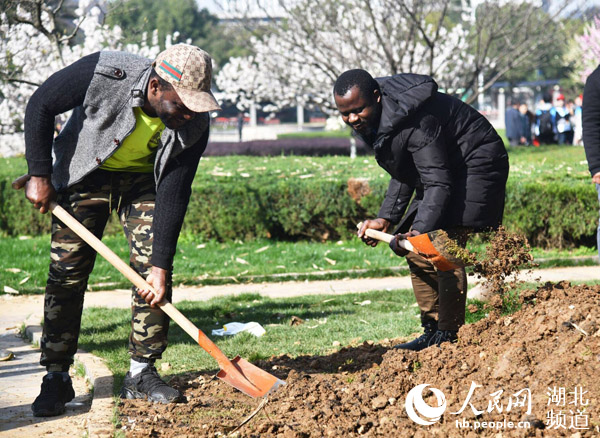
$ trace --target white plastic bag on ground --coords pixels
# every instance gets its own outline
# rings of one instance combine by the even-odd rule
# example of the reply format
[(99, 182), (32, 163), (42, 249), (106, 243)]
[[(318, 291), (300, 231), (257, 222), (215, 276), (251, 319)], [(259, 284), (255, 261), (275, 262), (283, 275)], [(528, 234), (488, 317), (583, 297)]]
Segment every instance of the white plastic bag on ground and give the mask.
[(259, 337), (265, 334), (266, 331), (259, 323), (255, 322), (242, 323), (240, 322), (232, 322), (224, 325), (222, 329), (212, 329), (212, 335), (217, 336), (229, 336), (237, 334), (242, 332), (246, 332), (250, 333), (255, 336)]

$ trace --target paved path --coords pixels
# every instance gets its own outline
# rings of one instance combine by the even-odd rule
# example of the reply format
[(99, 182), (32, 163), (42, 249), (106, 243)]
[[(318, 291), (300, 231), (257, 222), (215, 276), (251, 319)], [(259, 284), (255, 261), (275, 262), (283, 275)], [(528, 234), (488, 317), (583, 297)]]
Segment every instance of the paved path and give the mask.
[[(0, 303), (4, 307), (0, 319), (0, 350), (10, 351), (15, 355), (12, 360), (0, 361), (0, 437), (19, 437), (28, 438), (46, 436), (61, 437), (112, 437), (113, 383), (113, 376), (100, 359), (82, 351), (78, 351), (76, 358), (76, 366), (70, 369), (76, 395), (75, 399), (68, 403), (66, 414), (57, 417), (47, 418), (37, 418), (32, 415), (31, 404), (40, 391), (42, 379), (46, 372), (39, 364), (40, 351), (37, 347), (41, 333), (40, 318), (37, 308), (42, 304), (32, 297), (21, 300), (11, 300), (6, 297)], [(20, 328), (22, 324), (26, 327), (27, 340), (20, 335)], [(74, 371), (80, 368), (84, 370), (83, 375)], [(93, 395), (90, 387), (94, 388)]]
[[(0, 437), (39, 437), (43, 436), (80, 437), (85, 433), (89, 436), (110, 436), (112, 411), (112, 377), (100, 360), (82, 352), (78, 353), (77, 360), (85, 367), (87, 375), (95, 387), (92, 403), (84, 378), (76, 378), (76, 399), (68, 405), (67, 414), (49, 419), (38, 419), (31, 415), (30, 404), (38, 394), (44, 370), (38, 365), (39, 350), (18, 336), (18, 330), (25, 320), (29, 326), (28, 332), (35, 340), (39, 335), (39, 324), (41, 320), (43, 296), (19, 296), (5, 295), (0, 297), (0, 349), (11, 349), (16, 356), (13, 360), (0, 362)], [(174, 303), (186, 300), (207, 300), (214, 297), (247, 293), (257, 293), (270, 297), (287, 297), (314, 294), (338, 294), (389, 289), (411, 289), (410, 278), (406, 276), (368, 279), (327, 280), (306, 282), (286, 282), (177, 288), (174, 292)], [(583, 282), (600, 279), (600, 267), (593, 266), (535, 270), (522, 280), (556, 282), (564, 280)], [(121, 308), (128, 308), (130, 304), (130, 290), (117, 290), (113, 291), (87, 292), (85, 300), (85, 308), (99, 306)], [(480, 288), (475, 287), (468, 292), (471, 297), (481, 292)]]
[(0, 363), (0, 436), (25, 438), (52, 434), (52, 436), (82, 436), (86, 425), (86, 414), (90, 408), (92, 396), (84, 379), (80, 377), (73, 380), (77, 397), (67, 405), (67, 414), (49, 419), (32, 417), (30, 404), (39, 392), (42, 378), (46, 370), (39, 365), (39, 351), (20, 337), (14, 329), (0, 335), (0, 348), (8, 349), (14, 353), (15, 359)]

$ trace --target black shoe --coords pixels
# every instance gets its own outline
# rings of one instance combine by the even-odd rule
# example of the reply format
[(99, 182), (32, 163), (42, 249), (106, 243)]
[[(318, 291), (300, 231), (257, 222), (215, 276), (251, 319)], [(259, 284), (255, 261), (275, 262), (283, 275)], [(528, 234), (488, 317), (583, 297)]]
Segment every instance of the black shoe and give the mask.
[(161, 380), (155, 367), (149, 364), (146, 368), (134, 377), (128, 372), (125, 377), (121, 394), (121, 398), (134, 399), (147, 399), (151, 401), (163, 403), (173, 403), (186, 401), (184, 397), (177, 389), (171, 387)]
[(446, 342), (456, 343), (458, 339), (457, 334), (458, 331), (454, 330), (438, 330), (429, 342), (429, 346), (437, 345), (439, 347), (441, 343)]
[(437, 331), (437, 321), (429, 321), (422, 324), (424, 331), (423, 335), (410, 342), (393, 346), (397, 349), (402, 349), (416, 351), (420, 351), (429, 346), (431, 340), (434, 336)]
[(46, 417), (59, 415), (65, 413), (65, 404), (73, 399), (75, 395), (70, 377), (65, 381), (60, 373), (48, 373), (43, 379), (40, 393), (32, 405), (33, 415), (37, 417)]

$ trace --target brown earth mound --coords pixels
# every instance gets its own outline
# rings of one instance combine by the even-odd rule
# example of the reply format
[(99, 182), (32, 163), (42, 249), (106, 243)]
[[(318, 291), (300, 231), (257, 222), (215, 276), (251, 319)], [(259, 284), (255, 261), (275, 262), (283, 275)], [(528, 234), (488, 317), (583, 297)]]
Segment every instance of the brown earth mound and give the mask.
[[(388, 345), (366, 343), (356, 348), (346, 348), (327, 357), (276, 357), (256, 364), (288, 382), (278, 389), (258, 411), (261, 401), (247, 397), (206, 373), (177, 376), (172, 382), (186, 394), (189, 403), (176, 405), (153, 405), (143, 401), (124, 401), (119, 408), (121, 424), (128, 437), (187, 437), (210, 436), (271, 437), (348, 437), (355, 436), (414, 437), (493, 436), (498, 437), (545, 436), (600, 437), (600, 286), (572, 286), (566, 282), (524, 292), (522, 296), (523, 308), (511, 316), (489, 317), (461, 328), (458, 344), (444, 344), (418, 352), (397, 351)], [(408, 406), (415, 406), (419, 419), (424, 420), (423, 397), (427, 407), (438, 407), (443, 401), (439, 395), (445, 396), (446, 408), (439, 420), (430, 414), (432, 425), (418, 425), (407, 414), (405, 403), (410, 390), (421, 384), (430, 384), (434, 392), (426, 388)], [(253, 413), (252, 417), (235, 432), (230, 434)]]

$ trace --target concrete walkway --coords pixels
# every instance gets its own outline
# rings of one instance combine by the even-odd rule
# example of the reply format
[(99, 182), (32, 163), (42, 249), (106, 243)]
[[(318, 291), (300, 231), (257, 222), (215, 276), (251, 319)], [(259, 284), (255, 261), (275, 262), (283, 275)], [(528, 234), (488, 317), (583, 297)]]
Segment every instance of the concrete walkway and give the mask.
[[(14, 358), (6, 361), (0, 361), (0, 437), (21, 437), (25, 438), (46, 436), (65, 437), (112, 437), (113, 385), (113, 377), (110, 371), (99, 358), (80, 350), (75, 357), (75, 367), (71, 367), (70, 373), (76, 395), (75, 399), (68, 403), (66, 413), (60, 416), (48, 418), (37, 418), (32, 415), (31, 404), (40, 391), (42, 379), (47, 370), (39, 365), (40, 352), (37, 346), (41, 335), (40, 312), (41, 302), (33, 297), (15, 301), (3, 296), (0, 305), (4, 306), (0, 322), (0, 350), (13, 352)], [(26, 340), (20, 332), (21, 326), (25, 328)]]
[[(43, 296), (22, 296), (2, 295), (0, 299), (1, 312), (0, 319), (0, 349), (13, 351), (15, 358), (8, 361), (0, 361), (0, 437), (37, 437), (49, 435), (62, 437), (101, 436), (112, 436), (113, 390), (112, 376), (101, 360), (83, 352), (78, 353), (76, 360), (85, 371), (86, 379), (74, 376), (76, 399), (67, 405), (67, 412), (61, 416), (50, 418), (36, 418), (32, 416), (30, 405), (38, 394), (45, 370), (39, 364), (39, 349), (19, 336), (20, 326), (26, 324), (28, 336), (36, 342), (39, 337), (43, 306)], [(203, 301), (215, 297), (248, 293), (256, 293), (273, 298), (320, 294), (339, 294), (380, 290), (411, 289), (410, 277), (406, 276), (371, 279), (358, 279), (244, 284), (178, 288), (174, 290), (174, 304), (184, 300)], [(530, 281), (551, 282), (564, 281), (583, 282), (600, 279), (600, 266), (587, 267), (574, 267), (537, 270), (519, 279)], [(84, 307), (101, 307), (128, 308), (130, 304), (130, 290), (117, 290), (113, 291), (87, 292)], [(469, 290), (469, 297), (477, 297), (481, 292), (481, 288), (476, 286)], [(94, 389), (92, 397), (89, 390), (90, 382)]]

